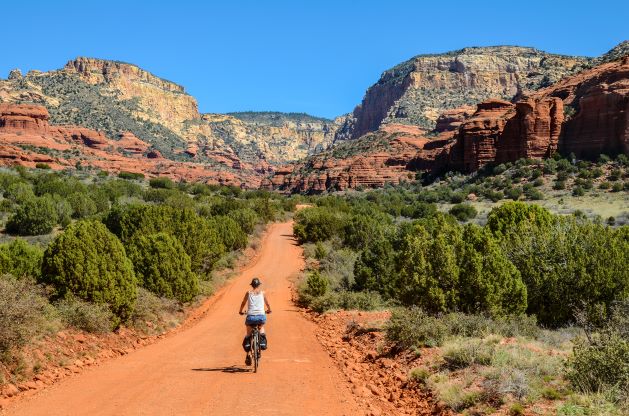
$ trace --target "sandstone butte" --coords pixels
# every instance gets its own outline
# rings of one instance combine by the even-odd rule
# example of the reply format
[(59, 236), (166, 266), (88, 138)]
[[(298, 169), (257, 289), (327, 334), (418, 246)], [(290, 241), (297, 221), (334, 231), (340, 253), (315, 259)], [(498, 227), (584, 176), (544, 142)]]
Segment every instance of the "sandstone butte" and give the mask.
[(541, 158), (550, 156), (558, 150), (566, 154), (572, 152), (579, 158), (595, 158), (602, 153), (608, 154), (629, 153), (629, 56), (622, 59), (601, 64), (564, 79), (548, 87), (521, 97), (513, 102), (500, 99), (490, 99), (480, 103), (472, 114), (467, 107), (447, 111), (438, 119), (437, 128), (429, 135), (420, 129), (396, 124), (385, 124), (377, 131), (339, 145), (334, 149), (312, 157), (300, 163), (277, 168), (274, 175), (262, 183), (262, 187), (290, 192), (317, 192), (365, 187), (378, 187), (388, 183), (396, 184), (414, 178), (417, 171), (443, 172), (449, 170), (472, 172), (487, 164), (514, 161), (522, 157)]
[(79, 163), (83, 166), (96, 168), (112, 172), (124, 171), (141, 173), (150, 176), (167, 176), (177, 180), (197, 181), (258, 188), (261, 175), (267, 173), (267, 166), (257, 167), (244, 163), (233, 153), (216, 151), (208, 154), (214, 164), (175, 161), (166, 159), (148, 144), (127, 132), (122, 132), (117, 140), (111, 140), (102, 133), (85, 128), (73, 126), (57, 126), (49, 124), (49, 115), (47, 109), (41, 105), (11, 104), (0, 104), (0, 165), (8, 166), (17, 165), (33, 167), (38, 163), (46, 163), (52, 168), (58, 170), (75, 167)]

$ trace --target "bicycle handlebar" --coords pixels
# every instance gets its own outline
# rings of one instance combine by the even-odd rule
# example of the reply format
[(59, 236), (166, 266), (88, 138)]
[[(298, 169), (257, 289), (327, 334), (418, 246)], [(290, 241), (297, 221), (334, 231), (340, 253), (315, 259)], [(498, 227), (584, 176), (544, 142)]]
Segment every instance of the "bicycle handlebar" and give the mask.
[[(247, 311), (243, 312), (239, 312), (240, 315), (246, 315), (247, 313)], [(270, 310), (266, 310), (268, 311), (264, 311), (268, 314), (272, 313), (272, 311)]]

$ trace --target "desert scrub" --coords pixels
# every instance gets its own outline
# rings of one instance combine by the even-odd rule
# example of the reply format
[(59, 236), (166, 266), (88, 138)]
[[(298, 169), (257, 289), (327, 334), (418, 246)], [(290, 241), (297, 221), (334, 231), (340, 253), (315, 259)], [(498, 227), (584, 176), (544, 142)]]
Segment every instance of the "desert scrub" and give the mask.
[(0, 279), (0, 360), (8, 356), (12, 351), (25, 345), (36, 336), (50, 332), (55, 328), (55, 317), (53, 309), (34, 282), (27, 279), (16, 279), (9, 275), (2, 275)]
[(149, 333), (160, 333), (175, 326), (181, 321), (183, 314), (183, 310), (180, 304), (175, 300), (160, 297), (149, 291), (140, 287), (138, 290), (138, 294), (135, 308), (130, 320), (131, 326), (144, 332)]
[(74, 298), (60, 300), (55, 306), (58, 311), (62, 321), (66, 325), (81, 330), (92, 333), (103, 333), (110, 332), (113, 328), (113, 317), (111, 312), (106, 305), (90, 303)]

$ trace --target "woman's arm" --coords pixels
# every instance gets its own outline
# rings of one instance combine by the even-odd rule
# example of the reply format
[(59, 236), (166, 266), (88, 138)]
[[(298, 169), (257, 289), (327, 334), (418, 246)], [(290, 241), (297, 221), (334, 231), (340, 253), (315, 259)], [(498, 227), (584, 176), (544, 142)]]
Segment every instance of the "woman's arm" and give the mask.
[(264, 298), (264, 299), (267, 310), (266, 312), (269, 313), (271, 313), (271, 309), (270, 304), (269, 304), (267, 295), (265, 293)]
[(243, 314), (244, 313), (243, 310), (245, 307), (248, 301), (248, 293), (246, 293), (240, 306), (239, 313), (239, 314)]

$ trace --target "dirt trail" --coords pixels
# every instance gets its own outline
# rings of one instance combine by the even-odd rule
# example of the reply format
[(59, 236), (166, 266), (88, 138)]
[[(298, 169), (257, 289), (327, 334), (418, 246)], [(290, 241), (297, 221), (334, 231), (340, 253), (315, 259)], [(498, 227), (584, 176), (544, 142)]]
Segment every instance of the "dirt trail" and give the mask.
[[(159, 342), (86, 371), (11, 406), (2, 415), (231, 415), (355, 415), (362, 414), (332, 361), (315, 338), (314, 324), (303, 317), (291, 302), (291, 292), (288, 278), (304, 267), (301, 251), (292, 238), (292, 222), (272, 225), (254, 264), (221, 291), (208, 313), (196, 324)], [(244, 329), (243, 318), (236, 313), (252, 276), (260, 276), (273, 308), (268, 324), (269, 348), (263, 355), (259, 374), (250, 373), (245, 365), (241, 343)]]

